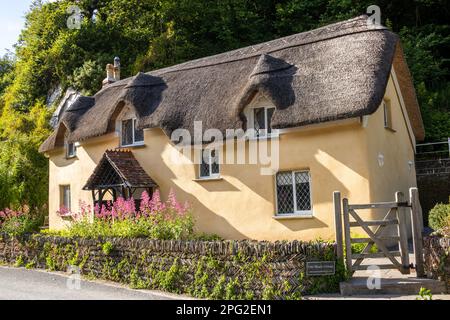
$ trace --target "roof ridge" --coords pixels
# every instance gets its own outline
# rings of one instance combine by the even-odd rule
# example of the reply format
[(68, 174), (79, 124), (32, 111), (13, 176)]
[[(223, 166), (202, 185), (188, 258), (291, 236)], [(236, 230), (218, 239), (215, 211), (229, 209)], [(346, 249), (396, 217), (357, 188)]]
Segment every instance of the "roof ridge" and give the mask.
[(116, 172), (120, 177), (123, 181), (124, 183), (126, 179), (126, 178), (123, 173), (119, 168), (114, 162), (114, 160), (110, 158), (108, 152), (116, 152), (113, 150), (107, 150), (104, 154), (105, 158), (108, 162), (114, 169)]
[[(169, 73), (206, 67), (223, 64), (231, 62), (243, 60), (255, 57), (264, 53), (268, 54), (288, 48), (299, 46), (326, 40), (337, 37), (364, 32), (387, 30), (386, 27), (379, 25), (368, 25), (367, 20), (368, 16), (365, 14), (350, 19), (330, 24), (308, 31), (287, 36), (280, 38), (257, 44), (197, 59), (160, 69), (153, 70), (145, 73), (151, 75), (160, 75)], [(351, 32), (344, 32), (355, 28), (361, 29)], [(211, 61), (214, 59), (223, 59), (215, 62)], [(271, 47), (266, 50), (263, 48), (267, 46)], [(344, 33), (337, 34), (339, 31)], [(253, 52), (248, 52), (250, 50)]]

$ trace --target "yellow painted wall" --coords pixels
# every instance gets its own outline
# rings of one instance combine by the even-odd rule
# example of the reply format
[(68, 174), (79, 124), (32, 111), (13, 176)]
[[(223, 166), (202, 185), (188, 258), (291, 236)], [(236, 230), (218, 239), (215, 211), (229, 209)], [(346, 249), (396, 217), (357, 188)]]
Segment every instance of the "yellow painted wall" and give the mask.
[[(374, 114), (369, 117), (367, 129), (365, 132), (367, 143), (370, 189), (371, 189), (370, 198), (371, 202), (394, 200), (393, 194), (396, 190), (403, 192), (407, 197), (409, 187), (416, 187), (416, 176), (414, 166), (409, 166), (407, 162), (414, 161), (414, 147), (410, 139), (404, 119), (407, 115), (403, 113), (397, 94), (392, 77), (391, 76), (386, 91), (385, 96), (390, 102), (391, 106), (392, 128), (394, 131), (384, 128), (384, 122), (383, 109), (379, 108)], [(380, 167), (377, 159), (379, 154), (384, 155), (384, 165)]]
[[(385, 98), (390, 102), (391, 108), (392, 128), (394, 131), (384, 128), (384, 119), (383, 108), (379, 108), (374, 114), (369, 117), (368, 125), (365, 131), (367, 143), (368, 169), (368, 175), (370, 194), (369, 198), (370, 202), (395, 201), (394, 195), (396, 191), (402, 192), (406, 200), (408, 200), (409, 194), (409, 188), (417, 186), (414, 162), (414, 138), (408, 131), (405, 119), (407, 119), (406, 111), (400, 105), (399, 93), (395, 87), (393, 76), (389, 80), (385, 94)], [(379, 219), (383, 218), (387, 210), (379, 210), (372, 212), (372, 216)], [(378, 157), (379, 153), (384, 156), (384, 162), (383, 166), (379, 166)], [(409, 236), (411, 234), (410, 217), (408, 213), (407, 217), (408, 229)], [(386, 233), (393, 233), (395, 226), (386, 227)]]
[[(386, 201), (391, 199), (395, 190), (407, 191), (410, 186), (415, 186), (415, 175), (404, 168), (414, 153), (405, 136), (405, 125), (399, 116), (397, 105), (392, 103), (394, 125), (397, 133), (387, 132), (383, 126), (381, 108), (374, 114), (370, 116), (367, 128), (363, 128), (357, 119), (342, 122), (338, 125), (326, 124), (280, 134), (280, 171), (287, 170), (309, 169), (311, 173), (312, 187), (313, 217), (282, 220), (274, 219), (276, 197), (274, 176), (261, 176), (259, 165), (221, 165), (221, 181), (197, 181), (197, 167), (191, 163), (181, 164), (172, 164), (173, 147), (168, 138), (160, 129), (145, 130), (145, 147), (133, 149), (133, 153), (144, 169), (159, 185), (164, 199), (172, 187), (180, 200), (191, 203), (199, 231), (217, 234), (229, 239), (288, 240), (299, 239), (306, 240), (319, 238), (330, 239), (334, 238), (334, 216), (331, 192), (338, 190), (353, 203), (366, 203), (372, 201)], [(104, 137), (92, 139), (77, 148), (77, 160), (65, 160), (63, 150), (56, 150), (50, 153), (50, 197), (49, 201), (50, 227), (55, 230), (64, 227), (64, 221), (55, 214), (60, 205), (59, 185), (70, 184), (72, 193), (72, 209), (77, 210), (79, 200), (92, 201), (91, 192), (81, 190), (105, 151), (119, 146), (119, 139), (114, 133)], [(384, 152), (386, 165), (380, 169), (376, 159), (377, 152)], [(393, 87), (391, 80), (386, 91), (392, 102)]]

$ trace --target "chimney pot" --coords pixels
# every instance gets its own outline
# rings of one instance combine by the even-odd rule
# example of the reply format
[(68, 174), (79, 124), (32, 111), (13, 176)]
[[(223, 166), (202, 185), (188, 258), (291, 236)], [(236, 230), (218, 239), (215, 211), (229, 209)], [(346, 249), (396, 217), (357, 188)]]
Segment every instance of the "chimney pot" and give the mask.
[(119, 57), (115, 57), (114, 60), (114, 77), (115, 81), (119, 81), (121, 76), (120, 71), (121, 68), (120, 63), (120, 59)]
[(120, 67), (120, 58), (116, 56), (114, 59), (114, 66), (116, 67)]

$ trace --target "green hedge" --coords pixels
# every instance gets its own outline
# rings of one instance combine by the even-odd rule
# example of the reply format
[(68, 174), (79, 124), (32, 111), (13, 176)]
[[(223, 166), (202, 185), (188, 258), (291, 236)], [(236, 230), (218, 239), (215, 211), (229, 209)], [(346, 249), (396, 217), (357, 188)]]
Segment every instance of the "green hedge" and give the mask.
[(434, 208), (430, 210), (429, 215), (429, 226), (436, 230), (440, 230), (446, 227), (450, 227), (450, 204), (437, 204)]

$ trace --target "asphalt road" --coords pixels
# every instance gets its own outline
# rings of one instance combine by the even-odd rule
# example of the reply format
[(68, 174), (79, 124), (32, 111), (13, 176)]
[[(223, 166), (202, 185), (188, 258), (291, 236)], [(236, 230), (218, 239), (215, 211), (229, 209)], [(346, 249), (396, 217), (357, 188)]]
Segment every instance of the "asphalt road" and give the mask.
[(165, 300), (175, 298), (166, 295), (151, 291), (129, 289), (121, 286), (107, 283), (94, 282), (82, 280), (78, 281), (76, 277), (69, 278), (67, 275), (45, 272), (46, 271), (30, 270), (20, 268), (0, 267), (0, 300)]

